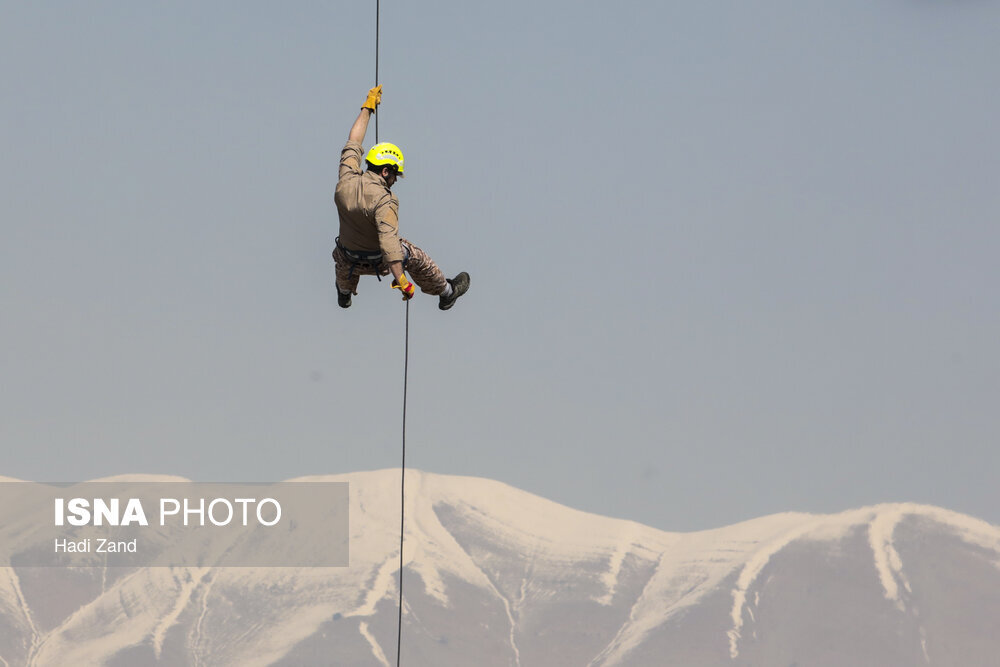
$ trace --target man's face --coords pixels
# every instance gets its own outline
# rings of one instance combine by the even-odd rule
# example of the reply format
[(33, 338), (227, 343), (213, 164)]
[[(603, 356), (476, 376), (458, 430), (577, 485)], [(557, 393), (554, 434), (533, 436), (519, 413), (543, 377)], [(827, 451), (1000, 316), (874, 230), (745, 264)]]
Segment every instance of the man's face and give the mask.
[(391, 188), (397, 180), (397, 175), (395, 171), (387, 167), (383, 167), (382, 171), (382, 175), (386, 182), (388, 187)]

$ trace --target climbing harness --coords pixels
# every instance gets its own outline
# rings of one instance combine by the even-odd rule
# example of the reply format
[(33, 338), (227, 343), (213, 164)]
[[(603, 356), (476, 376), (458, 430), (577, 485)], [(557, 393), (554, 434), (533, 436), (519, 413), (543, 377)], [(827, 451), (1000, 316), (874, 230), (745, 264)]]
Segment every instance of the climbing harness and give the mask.
[[(335, 239), (336, 249), (333, 253), (335, 262), (338, 249), (346, 259), (350, 261), (350, 267), (348, 278), (352, 278), (357, 268), (370, 269), (380, 283), (382, 275), (388, 275), (389, 271), (383, 260), (383, 255), (381, 251), (358, 251), (349, 249), (342, 245), (339, 236)], [(403, 254), (402, 266), (405, 270), (411, 255), (411, 250), (408, 243), (400, 243)]]

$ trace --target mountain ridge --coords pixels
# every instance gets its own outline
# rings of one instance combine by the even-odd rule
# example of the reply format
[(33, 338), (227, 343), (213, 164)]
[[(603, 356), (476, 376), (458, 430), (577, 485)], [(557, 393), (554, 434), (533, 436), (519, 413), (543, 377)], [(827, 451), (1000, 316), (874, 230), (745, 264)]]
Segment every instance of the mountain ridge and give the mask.
[[(496, 481), (407, 470), (404, 633), (427, 664), (607, 665), (655, 664), (657, 651), (674, 650), (685, 641), (664, 638), (698, 620), (705, 636), (688, 647), (691, 665), (737, 664), (773, 650), (762, 636), (772, 614), (786, 612), (768, 602), (771, 591), (787, 588), (783, 571), (801, 571), (806, 581), (831, 568), (879, 623), (915, 638), (901, 647), (871, 647), (930, 665), (941, 648), (940, 622), (927, 613), (943, 594), (928, 577), (920, 545), (980, 568), (1000, 610), (1000, 528), (957, 512), (917, 503), (888, 503), (831, 514), (785, 512), (699, 532), (671, 532), (577, 510)], [(274, 568), (242, 571), (210, 567), (59, 573), (77, 592), (77, 606), (61, 611), (45, 604), (44, 587), (30, 568), (6, 568), (0, 587), (0, 656), (9, 664), (112, 664), (128, 655), (129, 664), (311, 664), (308, 650), (342, 650), (345, 664), (385, 664), (393, 651), (399, 553), (399, 469), (299, 477), (287, 482), (346, 481), (351, 484), (351, 565), (328, 572)], [(243, 645), (232, 640), (233, 626), (251, 620), (270, 631)], [(124, 475), (99, 481), (182, 481), (174, 476)], [(469, 664), (470, 651), (489, 646), (490, 658)], [(448, 627), (466, 628), (458, 641)], [(334, 649), (323, 637), (341, 637)], [(554, 656), (546, 652), (553, 643), (562, 647)]]

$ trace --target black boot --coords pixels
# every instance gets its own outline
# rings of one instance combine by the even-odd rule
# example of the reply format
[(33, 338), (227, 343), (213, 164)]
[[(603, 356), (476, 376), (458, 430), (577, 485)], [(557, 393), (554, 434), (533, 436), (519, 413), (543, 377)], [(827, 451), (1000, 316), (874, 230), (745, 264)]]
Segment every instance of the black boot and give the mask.
[(454, 278), (447, 281), (452, 286), (452, 292), (450, 296), (440, 296), (439, 301), (439, 309), (444, 310), (450, 309), (458, 298), (468, 291), (470, 284), (470, 278), (467, 272), (461, 272)]
[(340, 292), (338, 288), (338, 305), (342, 308), (348, 308), (351, 306), (352, 298), (352, 294)]

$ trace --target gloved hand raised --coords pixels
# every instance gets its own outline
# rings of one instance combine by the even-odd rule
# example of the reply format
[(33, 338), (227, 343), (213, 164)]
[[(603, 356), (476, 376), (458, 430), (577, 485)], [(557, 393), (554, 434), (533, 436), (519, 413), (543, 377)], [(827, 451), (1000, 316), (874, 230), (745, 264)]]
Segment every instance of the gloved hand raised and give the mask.
[(415, 290), (413, 283), (409, 282), (403, 273), (398, 280), (394, 279), (391, 285), (393, 289), (400, 289), (403, 295), (403, 300), (406, 301), (410, 299), (414, 296)]
[(366, 108), (370, 110), (374, 113), (381, 100), (382, 86), (378, 85), (370, 89), (362, 108)]

